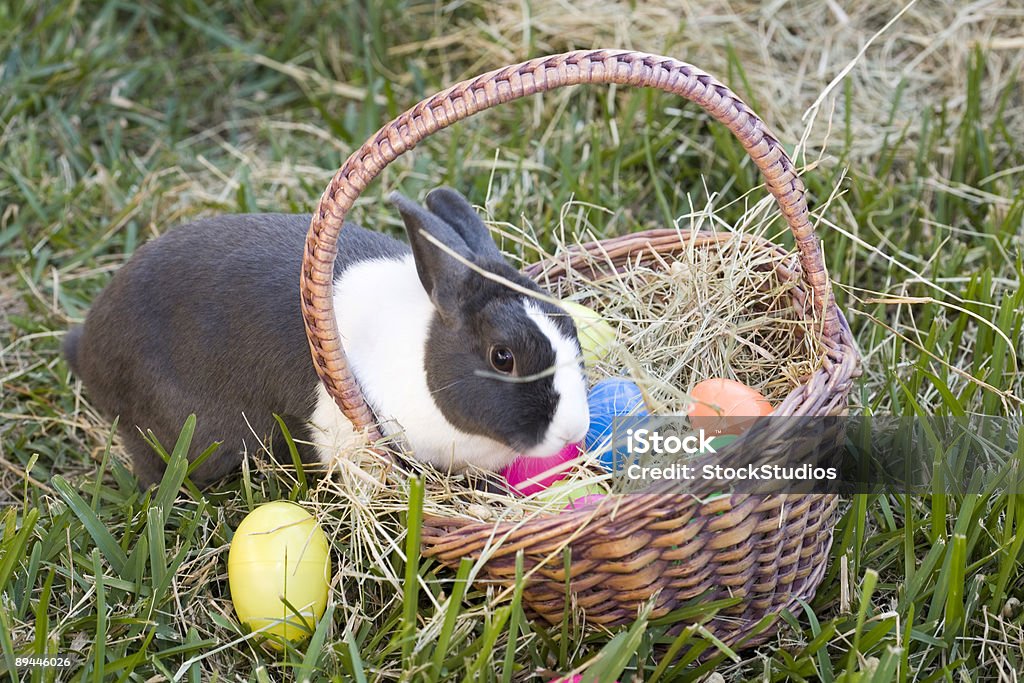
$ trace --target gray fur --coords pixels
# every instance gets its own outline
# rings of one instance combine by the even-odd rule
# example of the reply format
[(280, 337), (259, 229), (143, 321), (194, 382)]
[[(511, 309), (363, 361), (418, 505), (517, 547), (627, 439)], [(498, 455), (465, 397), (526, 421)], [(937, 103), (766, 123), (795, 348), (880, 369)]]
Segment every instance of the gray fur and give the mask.
[(448, 305), (471, 271), (468, 267), (423, 236), (424, 231), (467, 260), (475, 260), (474, 254), (465, 241), (447, 222), (414, 202), (395, 192), (389, 198), (399, 210), (405, 224), (420, 281), (441, 315), (446, 318), (456, 313)]
[[(299, 278), (304, 242), (311, 218), (307, 215), (259, 214), (214, 217), (179, 227), (142, 246), (97, 297), (83, 327), (70, 331), (64, 349), (73, 373), (84, 381), (90, 399), (106, 416), (120, 416), (121, 433), (134, 460), (135, 471), (143, 488), (159, 479), (165, 465), (141, 437), (138, 428), (151, 429), (164, 446), (170, 448), (190, 412), (198, 415), (191, 458), (215, 441), (225, 441), (223, 448), (195, 471), (192, 479), (203, 486), (239, 469), (242, 443), (248, 451), (257, 449), (260, 441), (252, 434), (278, 434), (272, 448), (276, 454), (288, 454), (271, 413), (281, 414), (295, 439), (305, 439), (317, 381), (304, 332), (299, 305)], [(336, 277), (349, 265), (372, 258), (400, 258), (409, 253), (409, 247), (387, 236), (349, 224), (340, 232)], [(302, 452), (304, 461), (316, 460), (313, 452)], [(241, 418), (244, 413), (252, 429)]]
[(504, 258), (490, 234), (472, 207), (461, 194), (449, 188), (442, 187), (432, 191), (425, 197), (425, 204), (430, 213), (442, 218), (455, 230), (478, 260), (505, 263)]

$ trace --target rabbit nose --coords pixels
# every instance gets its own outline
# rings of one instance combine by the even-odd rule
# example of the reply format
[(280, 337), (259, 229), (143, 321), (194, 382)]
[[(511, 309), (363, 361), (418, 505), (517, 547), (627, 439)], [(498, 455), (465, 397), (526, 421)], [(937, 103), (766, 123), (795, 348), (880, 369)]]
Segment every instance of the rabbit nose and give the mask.
[(578, 427), (569, 437), (566, 441), (566, 443), (579, 443), (583, 442), (586, 436), (588, 429), (588, 425), (583, 425), (582, 427)]
[(565, 426), (557, 432), (557, 438), (566, 444), (575, 444), (584, 442), (589, 426), (589, 419), (581, 422), (577, 421)]

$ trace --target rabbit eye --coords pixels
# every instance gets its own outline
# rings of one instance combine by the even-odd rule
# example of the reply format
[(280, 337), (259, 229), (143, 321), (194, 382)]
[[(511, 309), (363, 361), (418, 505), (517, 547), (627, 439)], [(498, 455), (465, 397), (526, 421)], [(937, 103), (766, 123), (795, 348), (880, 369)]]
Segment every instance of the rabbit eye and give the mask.
[(513, 353), (507, 346), (492, 346), (490, 352), (490, 363), (495, 370), (502, 373), (509, 374), (514, 370), (515, 362)]

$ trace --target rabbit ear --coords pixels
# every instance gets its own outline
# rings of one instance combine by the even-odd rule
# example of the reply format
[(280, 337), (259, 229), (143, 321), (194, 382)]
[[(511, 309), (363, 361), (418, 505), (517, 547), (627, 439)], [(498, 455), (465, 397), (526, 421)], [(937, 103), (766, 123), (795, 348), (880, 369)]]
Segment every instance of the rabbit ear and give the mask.
[(456, 313), (464, 284), (472, 272), (470, 268), (430, 241), (424, 234), (425, 232), (468, 261), (474, 261), (473, 252), (463, 239), (450, 225), (422, 207), (397, 192), (392, 192), (389, 198), (398, 209), (405, 225), (419, 278), (423, 287), (440, 313), (446, 316)]
[(495, 259), (504, 260), (489, 231), (466, 198), (454, 189), (446, 187), (439, 187), (430, 192), (425, 199), (425, 204), (431, 212), (449, 224), (462, 238), (472, 251), (479, 257), (490, 260)]

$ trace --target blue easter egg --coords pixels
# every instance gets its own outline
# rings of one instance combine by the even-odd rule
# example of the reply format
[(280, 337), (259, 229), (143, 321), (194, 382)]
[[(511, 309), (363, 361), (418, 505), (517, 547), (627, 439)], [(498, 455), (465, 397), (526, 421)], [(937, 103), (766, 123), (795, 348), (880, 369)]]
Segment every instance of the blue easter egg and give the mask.
[(619, 422), (620, 438), (616, 444), (611, 444), (616, 418), (632, 416), (631, 422), (641, 423), (644, 417), (649, 415), (644, 403), (642, 392), (636, 384), (628, 380), (619, 378), (610, 378), (599, 381), (591, 389), (587, 398), (590, 412), (590, 425), (585, 440), (585, 448), (588, 452), (597, 453), (602, 466), (609, 470), (621, 468), (629, 456), (623, 432), (630, 426), (624, 422)]

